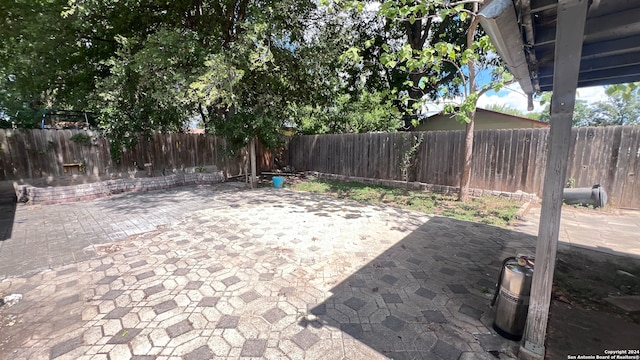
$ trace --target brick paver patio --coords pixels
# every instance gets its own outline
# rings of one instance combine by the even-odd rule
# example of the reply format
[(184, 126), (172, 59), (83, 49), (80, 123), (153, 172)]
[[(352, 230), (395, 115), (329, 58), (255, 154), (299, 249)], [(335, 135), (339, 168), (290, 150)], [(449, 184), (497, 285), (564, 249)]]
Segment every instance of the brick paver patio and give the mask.
[[(24, 297), (17, 305), (1, 307), (0, 359), (194, 359), (250, 357), (269, 358), (346, 358), (353, 359), (392, 358), (493, 359), (490, 351), (513, 352), (514, 343), (501, 341), (489, 328), (488, 290), (493, 287), (501, 259), (531, 245), (534, 237), (486, 226), (387, 207), (372, 206), (315, 195), (270, 189), (237, 192), (226, 185), (124, 195), (89, 202), (33, 207), (18, 205), (13, 236), (3, 243), (0, 254), (11, 263), (10, 250), (21, 240), (25, 249), (42, 248), (32, 256), (31, 268), (53, 267), (31, 276), (5, 278), (0, 284), (2, 294), (20, 293)], [(15, 275), (8, 265), (4, 265), (5, 276)], [(112, 241), (104, 246), (92, 245)]]
[[(0, 244), (0, 293), (24, 296), (18, 304), (0, 306), (0, 359), (208, 359), (212, 358), (323, 359), (479, 359), (512, 358), (519, 344), (501, 339), (490, 329), (491, 315), (488, 305), (502, 259), (522, 251), (533, 252), (535, 237), (519, 232), (383, 206), (367, 205), (323, 196), (272, 189), (241, 191), (228, 184), (116, 196), (88, 202), (33, 207), (18, 205), (11, 237)], [(34, 275), (17, 276), (43, 269)]]

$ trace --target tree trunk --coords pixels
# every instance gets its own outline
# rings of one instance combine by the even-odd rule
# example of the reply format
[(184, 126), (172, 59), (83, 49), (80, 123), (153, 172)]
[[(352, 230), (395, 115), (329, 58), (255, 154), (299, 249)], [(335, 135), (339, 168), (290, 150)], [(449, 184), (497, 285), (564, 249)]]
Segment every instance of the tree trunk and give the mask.
[(253, 137), (249, 143), (250, 151), (251, 174), (251, 188), (254, 189), (257, 187), (257, 180), (256, 147), (256, 137)]
[[(470, 121), (466, 125), (465, 139), (462, 169), (462, 174), (460, 180), (459, 201), (466, 202), (469, 198), (469, 187), (471, 175), (472, 157), (474, 134), (475, 102), (474, 104), (473, 111), (466, 114)], [(475, 61), (472, 59), (468, 62), (468, 66), (469, 78), (468, 76), (469, 91), (468, 96), (478, 93), (476, 81)], [(474, 37), (478, 24), (478, 20), (477, 15), (473, 15), (470, 19), (471, 23), (467, 32), (467, 48), (469, 49), (473, 48)], [(479, 3), (473, 3), (473, 14), (477, 14), (479, 9)]]
[(469, 187), (471, 175), (472, 159), (472, 155), (474, 136), (474, 125), (475, 111), (468, 114), (470, 122), (466, 124), (465, 140), (464, 147), (463, 160), (462, 173), (460, 181), (459, 197), (458, 200), (464, 202), (469, 199)]
[[(419, 86), (421, 80), (426, 73), (423, 69), (413, 71), (408, 74), (408, 78), (411, 82), (411, 86), (407, 89), (409, 97), (406, 109), (409, 113), (404, 119), (404, 129), (408, 131), (415, 131), (414, 120), (417, 120), (421, 110), (414, 108), (415, 104), (420, 102), (425, 93)], [(428, 18), (426, 21), (419, 19), (412, 23), (405, 23), (405, 31), (407, 38), (407, 43), (411, 46), (412, 50), (422, 51), (423, 49), (432, 25), (432, 19)], [(419, 58), (419, 55), (414, 55), (414, 58)], [(420, 12), (418, 16), (422, 15)]]

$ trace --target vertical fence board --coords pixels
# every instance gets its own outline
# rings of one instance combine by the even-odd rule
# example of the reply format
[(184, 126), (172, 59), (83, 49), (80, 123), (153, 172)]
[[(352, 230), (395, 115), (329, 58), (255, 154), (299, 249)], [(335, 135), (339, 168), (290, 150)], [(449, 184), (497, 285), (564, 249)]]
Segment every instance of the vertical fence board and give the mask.
[(453, 186), (459, 185), (460, 176), (458, 175), (462, 159), (462, 157), (457, 155), (461, 154), (460, 150), (464, 148), (465, 139), (462, 131), (458, 131), (454, 136), (450, 137), (449, 150), (451, 155), (447, 170), (447, 181), (446, 185)]
[(525, 157), (528, 156), (528, 148), (530, 141), (529, 135), (527, 131), (521, 130), (517, 130), (517, 136), (516, 141), (518, 145), (516, 152), (515, 160), (514, 165), (514, 174), (512, 186), (512, 191), (522, 190), (522, 180), (527, 176), (525, 175), (523, 176), (524, 169)]
[(618, 165), (624, 128), (620, 127), (614, 127), (614, 133), (611, 139), (612, 144), (612, 148), (609, 160), (608, 175), (609, 183), (608, 187), (612, 193), (621, 193), (623, 181), (619, 181), (618, 174)]
[(442, 166), (446, 161), (442, 161), (440, 149), (442, 146), (442, 140), (440, 136), (441, 132), (439, 131), (434, 132), (433, 147), (433, 153), (432, 157), (433, 161), (433, 173), (432, 182), (435, 184), (442, 184), (442, 182), (440, 174), (442, 170)]
[[(208, 135), (152, 133), (148, 143), (140, 141), (134, 148), (123, 151), (120, 163), (111, 161), (109, 140), (95, 133), (78, 130), (0, 130), (0, 180), (24, 179), (32, 177), (62, 176), (64, 163), (84, 162), (88, 174), (101, 175), (117, 171), (124, 172), (143, 168), (144, 163), (151, 161), (156, 171), (187, 167), (215, 165), (229, 175), (243, 173), (242, 156), (231, 159), (224, 150), (225, 141)], [(402, 171), (403, 156), (411, 149), (415, 137), (424, 137), (416, 152), (415, 165), (410, 180), (443, 185), (458, 185), (464, 141), (464, 131), (436, 131), (432, 132), (300, 136), (290, 139), (288, 146), (288, 164), (299, 170), (310, 170), (354, 176), (395, 180), (403, 180)], [(576, 180), (575, 186), (586, 187), (600, 182), (618, 207), (640, 208), (640, 127), (627, 126), (623, 127), (585, 128), (573, 129), (570, 157), (567, 171), (568, 175)], [(548, 129), (522, 129), (518, 130), (483, 130), (475, 132), (471, 187), (495, 190), (513, 191), (520, 190), (541, 195), (547, 151)], [(88, 146), (70, 139), (79, 132), (91, 136), (92, 144)]]
[(638, 178), (640, 175), (640, 127), (634, 127), (625, 129), (629, 136), (625, 137), (629, 140), (621, 150), (627, 154), (627, 160), (624, 164), (625, 168), (624, 174), (623, 188), (620, 194), (620, 197), (617, 202), (619, 206), (627, 203), (625, 202), (632, 202), (630, 203), (640, 202), (640, 190), (637, 189), (640, 184)]
[(9, 178), (9, 164), (7, 160), (9, 156), (10, 149), (7, 143), (6, 136), (6, 131), (0, 131), (0, 179), (5, 179)]
[[(17, 130), (5, 129), (0, 131), (0, 180), (10, 180), (69, 175), (64, 173), (63, 163), (80, 163), (84, 165), (85, 173), (89, 175), (103, 176), (116, 172), (127, 172), (144, 169), (144, 163), (151, 161), (155, 170), (160, 172), (165, 169), (215, 165), (222, 170), (226, 170), (227, 154), (217, 154), (218, 139), (210, 135), (180, 134), (167, 134), (153, 133), (148, 141), (141, 139), (133, 148), (123, 150), (119, 162), (112, 161), (109, 140), (94, 131), (76, 130)], [(83, 134), (89, 137), (90, 143), (86, 144), (73, 137), (78, 134)], [(230, 160), (232, 163), (239, 162), (238, 158)], [(237, 164), (233, 167), (238, 168)]]
[[(445, 185), (457, 185), (461, 171), (461, 159), (463, 150), (464, 132), (436, 132), (419, 133), (331, 135), (293, 138), (290, 144), (291, 161), (295, 164), (299, 163), (297, 153), (303, 152), (314, 170), (345, 175), (394, 180), (402, 179), (402, 163), (404, 154), (410, 150), (414, 137), (423, 135), (423, 141), (416, 153), (414, 172), (411, 179), (422, 182)], [(541, 194), (547, 151), (548, 129), (497, 130), (477, 130), (474, 143), (474, 157), (472, 165), (472, 187), (509, 191), (519, 190)], [(638, 136), (634, 132), (620, 128), (591, 128), (587, 129), (574, 129), (571, 150), (571, 157), (568, 172), (578, 181), (577, 186), (589, 186), (598, 181), (604, 184), (619, 197), (623, 188), (620, 182), (629, 177), (622, 162), (635, 160), (629, 151), (622, 157), (621, 148), (635, 146), (623, 142), (623, 138)], [(311, 137), (315, 146), (305, 145)]]
[[(487, 137), (488, 135), (487, 130), (477, 131), (474, 136), (479, 135), (475, 145), (474, 146), (474, 151), (477, 147), (478, 152), (474, 154), (474, 162), (477, 167), (472, 174), (476, 174), (476, 176), (471, 176), (472, 182), (476, 178), (475, 187), (480, 189), (484, 189), (487, 185), (487, 180), (486, 172), (484, 171), (487, 160), (489, 157), (488, 143)], [(476, 154), (480, 155), (478, 159), (475, 158)]]
[(534, 146), (532, 146), (530, 167), (533, 171), (531, 178), (531, 188), (538, 196), (542, 196), (542, 180), (544, 177), (544, 172), (543, 167), (546, 163), (546, 155), (545, 148), (548, 146), (544, 138), (543, 133), (536, 131), (532, 132), (535, 136)]

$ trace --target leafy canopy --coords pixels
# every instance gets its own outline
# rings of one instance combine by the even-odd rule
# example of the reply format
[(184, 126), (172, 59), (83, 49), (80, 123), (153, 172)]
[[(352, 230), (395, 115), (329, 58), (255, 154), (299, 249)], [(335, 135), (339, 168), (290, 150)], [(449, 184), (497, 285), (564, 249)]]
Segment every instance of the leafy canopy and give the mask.
[(240, 147), (257, 135), (268, 145), (275, 144), (287, 111), (292, 106), (316, 106), (330, 102), (337, 83), (336, 52), (322, 53), (329, 46), (312, 34), (324, 32), (322, 17), (314, 1), (236, 0), (180, 0), (165, 2), (146, 0), (14, 0), (0, 5), (5, 26), (0, 31), (4, 39), (0, 48), (0, 110), (5, 117), (27, 116), (35, 125), (41, 113), (57, 108), (92, 110), (98, 114), (101, 127), (114, 142), (114, 150), (134, 144), (139, 134), (147, 135), (151, 131), (180, 131), (195, 117), (200, 117), (209, 132), (229, 137), (231, 146)]

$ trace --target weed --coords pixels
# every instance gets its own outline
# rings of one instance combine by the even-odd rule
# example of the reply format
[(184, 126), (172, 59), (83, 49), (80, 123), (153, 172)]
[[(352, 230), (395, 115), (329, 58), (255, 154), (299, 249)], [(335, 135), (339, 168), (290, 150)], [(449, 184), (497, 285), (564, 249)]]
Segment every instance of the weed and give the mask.
[(568, 188), (574, 188), (576, 183), (576, 182), (575, 178), (571, 177), (572, 178), (567, 179), (566, 186)]
[(415, 171), (416, 160), (417, 151), (424, 139), (424, 135), (422, 133), (419, 137), (414, 135), (412, 142), (412, 146), (404, 153), (402, 157), (402, 161), (400, 166), (402, 175), (402, 179), (406, 182), (409, 182), (412, 176)]
[(510, 221), (514, 220), (520, 204), (509, 199), (491, 196), (479, 198), (474, 198), (465, 203), (458, 202), (454, 195), (431, 193), (365, 184), (356, 182), (349, 182), (330, 180), (309, 180), (292, 185), (292, 189), (301, 191), (330, 194), (336, 197), (377, 204), (384, 204), (432, 214), (447, 216), (462, 220), (478, 222), (503, 227), (507, 226)]
[(92, 144), (90, 136), (86, 134), (82, 133), (78, 133), (73, 135), (70, 139), (71, 140), (76, 143), (83, 145), (88, 146)]

